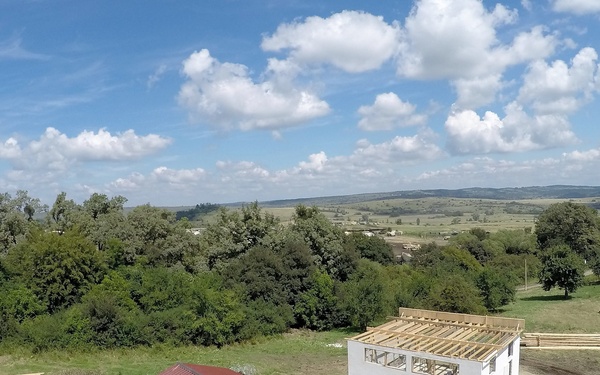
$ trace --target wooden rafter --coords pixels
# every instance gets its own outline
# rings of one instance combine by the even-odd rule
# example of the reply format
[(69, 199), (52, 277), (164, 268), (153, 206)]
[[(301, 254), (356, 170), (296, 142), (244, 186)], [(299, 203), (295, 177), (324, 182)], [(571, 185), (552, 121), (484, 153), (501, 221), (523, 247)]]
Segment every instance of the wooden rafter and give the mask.
[(392, 320), (378, 327), (370, 328), (365, 332), (350, 339), (364, 343), (413, 351), (425, 352), (436, 355), (482, 361), (486, 360), (515, 339), (520, 333), (524, 326), (524, 321), (519, 319), (500, 318), (462, 314), (441, 313), (427, 310), (407, 309), (400, 309), (400, 317), (392, 317)]

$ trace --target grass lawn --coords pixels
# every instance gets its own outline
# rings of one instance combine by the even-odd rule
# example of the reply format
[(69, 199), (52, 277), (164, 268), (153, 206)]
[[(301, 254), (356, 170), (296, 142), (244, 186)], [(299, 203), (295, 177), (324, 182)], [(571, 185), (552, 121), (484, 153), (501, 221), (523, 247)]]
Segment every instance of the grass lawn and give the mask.
[(347, 374), (347, 356), (345, 338), (352, 336), (353, 332), (338, 331), (324, 332), (314, 332), (299, 330), (277, 337), (261, 339), (255, 342), (228, 346), (221, 349), (213, 347), (186, 347), (180, 348), (160, 347), (105, 351), (94, 351), (86, 353), (73, 353), (58, 351), (35, 354), (25, 352), (16, 354), (0, 354), (0, 375), (6, 375), (42, 372), (46, 374), (90, 375), (95, 374), (154, 375), (178, 361), (226, 367), (238, 366), (253, 369), (256, 375), (290, 375), (317, 374), (340, 375)]
[(562, 290), (556, 289), (546, 292), (539, 287), (524, 291), (518, 292), (516, 302), (510, 305), (502, 312), (501, 316), (521, 318), (526, 320), (525, 327), (525, 332), (549, 332), (572, 333), (600, 333), (600, 285), (588, 285), (580, 288), (565, 301)]
[[(539, 287), (524, 291), (518, 292), (516, 302), (505, 308), (501, 315), (509, 317), (525, 318), (525, 332), (595, 333), (600, 333), (600, 285), (589, 285), (580, 288), (566, 301), (563, 297), (563, 291), (556, 289), (546, 292)], [(544, 366), (554, 366), (571, 371), (571, 374), (596, 375), (600, 373), (600, 350), (557, 350), (526, 348), (521, 348), (522, 364), (528, 364), (533, 366), (532, 371), (540, 370), (535, 374), (564, 374), (564, 372), (555, 372)]]

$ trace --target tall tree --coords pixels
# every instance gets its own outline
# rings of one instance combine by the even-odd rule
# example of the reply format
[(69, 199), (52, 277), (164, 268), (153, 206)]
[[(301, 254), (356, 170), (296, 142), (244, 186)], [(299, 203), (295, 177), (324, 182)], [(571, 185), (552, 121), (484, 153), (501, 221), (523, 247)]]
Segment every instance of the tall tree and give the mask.
[(542, 251), (540, 258), (542, 265), (539, 275), (539, 278), (543, 289), (547, 291), (554, 287), (558, 287), (564, 290), (564, 295), (565, 299), (579, 287), (583, 284), (585, 266), (582, 258), (571, 250), (567, 245), (556, 245)]
[(202, 244), (208, 258), (208, 265), (210, 269), (214, 269), (221, 270), (225, 268), (230, 260), (237, 258), (246, 253), (253, 247), (264, 243), (265, 240), (275, 233), (279, 225), (279, 220), (269, 213), (263, 213), (257, 202), (247, 205), (240, 210), (232, 210), (222, 207), (219, 210), (218, 217), (216, 222), (208, 225), (202, 236)]
[(367, 236), (362, 233), (353, 233), (346, 237), (347, 241), (353, 245), (359, 253), (361, 257), (377, 262), (383, 265), (389, 264), (394, 261), (394, 254), (391, 245), (382, 238), (375, 236)]
[(597, 211), (586, 206), (570, 202), (552, 204), (539, 216), (535, 231), (539, 247), (543, 250), (559, 244), (565, 244), (573, 251), (588, 260), (593, 258), (600, 248), (600, 226)]
[(84, 236), (75, 231), (67, 231), (63, 235), (39, 230), (31, 233), (27, 239), (11, 250), (7, 256), (7, 265), (11, 273), (21, 279), (45, 304), (49, 312), (53, 312), (78, 302), (81, 296), (94, 284), (99, 282), (104, 274), (105, 268), (102, 255)]
[(44, 211), (47, 207), (41, 204), (38, 199), (30, 198), (26, 190), (18, 190), (14, 198), (8, 193), (0, 194), (0, 253), (5, 253), (11, 248), (15, 246), (19, 241), (23, 240), (31, 228), (35, 227), (36, 223), (32, 220), (36, 211)]
[(320, 266), (334, 278), (342, 281), (347, 279), (356, 266), (356, 261), (358, 254), (354, 246), (345, 246), (345, 241), (343, 232), (337, 228), (321, 213), (317, 207), (307, 207), (303, 205), (298, 205), (293, 216), (293, 224), (290, 229), (302, 236), (310, 248), (316, 265)]
[(362, 330), (366, 329), (367, 325), (376, 319), (382, 317), (385, 312), (386, 305), (385, 290), (385, 280), (381, 265), (365, 259), (361, 259), (358, 263), (357, 269), (343, 286), (345, 299), (341, 301), (344, 309), (348, 312), (352, 324)]

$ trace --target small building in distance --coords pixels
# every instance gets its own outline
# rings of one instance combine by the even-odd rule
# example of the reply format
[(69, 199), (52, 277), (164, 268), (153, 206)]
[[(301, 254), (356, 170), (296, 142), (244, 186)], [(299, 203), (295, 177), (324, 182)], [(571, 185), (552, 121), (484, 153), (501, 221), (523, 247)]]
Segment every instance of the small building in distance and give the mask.
[(178, 363), (162, 371), (159, 375), (240, 375), (240, 373), (234, 371), (226, 368), (193, 364), (185, 363)]
[(520, 335), (524, 328), (525, 320), (519, 319), (505, 318), (414, 309), (400, 308), (398, 317), (382, 325), (372, 328), (348, 340), (348, 375), (355, 375), (480, 375), (519, 375)]

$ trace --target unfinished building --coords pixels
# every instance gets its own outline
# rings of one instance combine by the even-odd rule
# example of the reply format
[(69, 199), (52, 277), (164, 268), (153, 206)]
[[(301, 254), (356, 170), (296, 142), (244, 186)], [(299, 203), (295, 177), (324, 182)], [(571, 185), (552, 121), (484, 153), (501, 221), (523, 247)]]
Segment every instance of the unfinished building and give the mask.
[(399, 308), (399, 316), (380, 326), (372, 328), (348, 340), (348, 375), (493, 375), (519, 375), (519, 356), (520, 334), (524, 328), (524, 320), (507, 318), (441, 312), (426, 310)]

